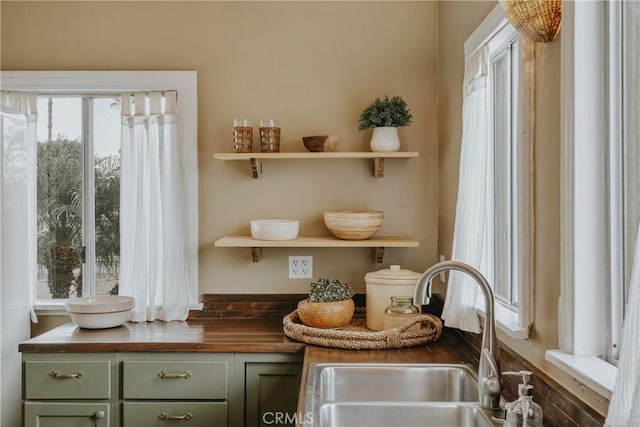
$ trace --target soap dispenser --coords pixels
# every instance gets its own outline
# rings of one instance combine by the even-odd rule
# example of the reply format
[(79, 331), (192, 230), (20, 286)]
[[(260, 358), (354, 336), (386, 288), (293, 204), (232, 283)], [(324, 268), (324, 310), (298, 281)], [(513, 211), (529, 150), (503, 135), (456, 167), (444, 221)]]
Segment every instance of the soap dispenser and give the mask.
[(530, 376), (534, 373), (524, 370), (517, 372), (504, 372), (503, 375), (517, 375), (522, 376), (522, 384), (518, 384), (518, 391), (519, 397), (516, 401), (508, 403), (505, 408), (506, 414), (504, 427), (543, 427), (543, 412), (541, 407), (532, 400), (533, 388), (529, 383)]

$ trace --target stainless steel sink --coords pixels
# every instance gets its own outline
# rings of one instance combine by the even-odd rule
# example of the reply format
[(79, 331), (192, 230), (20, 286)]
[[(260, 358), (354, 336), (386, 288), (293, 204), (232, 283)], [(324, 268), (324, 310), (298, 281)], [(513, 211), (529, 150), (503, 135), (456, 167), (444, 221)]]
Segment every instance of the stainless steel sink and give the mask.
[(476, 374), (464, 365), (430, 364), (369, 364), (347, 363), (345, 364), (312, 364), (309, 369), (308, 386), (315, 397), (323, 401), (412, 401), (423, 402), (427, 401), (450, 402), (478, 402)]
[(320, 406), (319, 423), (314, 422), (314, 426), (327, 427), (356, 427), (360, 426), (375, 427), (388, 427), (392, 426), (417, 427), (494, 427), (490, 416), (483, 412), (477, 405), (456, 403), (411, 402), (359, 402), (343, 402), (339, 403), (328, 403)]
[(492, 426), (491, 413), (480, 408), (478, 402), (477, 376), (467, 365), (447, 364), (339, 363), (318, 363), (309, 366), (302, 411), (315, 427), (405, 426), (464, 427)]

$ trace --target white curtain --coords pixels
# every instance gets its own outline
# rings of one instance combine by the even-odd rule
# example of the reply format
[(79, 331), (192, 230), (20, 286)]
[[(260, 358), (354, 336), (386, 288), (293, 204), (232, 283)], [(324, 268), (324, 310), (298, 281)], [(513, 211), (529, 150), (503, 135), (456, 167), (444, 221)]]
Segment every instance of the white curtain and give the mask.
[(189, 280), (187, 232), (185, 200), (181, 156), (177, 129), (176, 92), (154, 93), (123, 94), (121, 99), (122, 115), (121, 227), (121, 269), (120, 294), (133, 296), (137, 302), (129, 320), (136, 322), (159, 320), (186, 320), (189, 308)]
[[(463, 130), (462, 135), (457, 199), (452, 252), (452, 259), (464, 262), (475, 267), (484, 274), (488, 273), (489, 255), (487, 230), (491, 207), (487, 204), (493, 188), (489, 183), (490, 160), (487, 133), (487, 97), (486, 90), (487, 56), (486, 47), (481, 47), (466, 59), (463, 87)], [(476, 333), (481, 332), (475, 308), (479, 289), (470, 276), (459, 272), (450, 272), (442, 317), (448, 326)]]
[(1, 198), (0, 221), (0, 383), (0, 426), (21, 425), (21, 358), (18, 349), (19, 343), (30, 338), (30, 321), (37, 321), (33, 308), (36, 292), (36, 197), (35, 193), (36, 171), (36, 95), (32, 94), (0, 91), (0, 129), (1, 145), (0, 158)]
[(37, 319), (34, 308), (37, 293), (36, 242), (36, 166), (37, 146), (36, 142), (37, 96), (31, 93), (11, 93), (3, 90), (0, 94), (0, 104), (2, 111), (2, 247), (7, 250), (2, 251), (3, 262), (2, 279), (3, 286), (10, 286), (12, 290), (4, 296), (6, 301), (15, 301), (11, 296), (20, 293), (19, 301), (28, 301), (31, 319), (35, 323)]
[(606, 420), (606, 426), (615, 427), (640, 426), (640, 226), (637, 234), (628, 299), (626, 305), (625, 317), (615, 385)]

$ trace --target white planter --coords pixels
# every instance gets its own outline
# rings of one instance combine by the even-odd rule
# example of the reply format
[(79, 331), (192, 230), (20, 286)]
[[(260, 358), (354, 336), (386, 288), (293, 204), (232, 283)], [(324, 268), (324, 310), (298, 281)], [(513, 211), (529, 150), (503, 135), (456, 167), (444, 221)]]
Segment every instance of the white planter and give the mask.
[(398, 132), (396, 127), (376, 127), (374, 129), (370, 144), (371, 150), (375, 152), (392, 152), (400, 150), (400, 142)]

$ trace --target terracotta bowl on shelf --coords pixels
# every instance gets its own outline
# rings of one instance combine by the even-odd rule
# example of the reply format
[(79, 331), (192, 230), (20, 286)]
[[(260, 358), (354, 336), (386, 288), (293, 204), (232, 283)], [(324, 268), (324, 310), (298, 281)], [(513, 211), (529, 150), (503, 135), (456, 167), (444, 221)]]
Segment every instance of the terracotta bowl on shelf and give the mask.
[(317, 136), (310, 136), (302, 137), (303, 143), (306, 149), (311, 152), (331, 152), (336, 150), (339, 144), (339, 137), (334, 135), (319, 135)]
[(350, 298), (345, 300), (328, 302), (311, 302), (307, 299), (303, 300), (298, 303), (298, 315), (303, 324), (311, 327), (324, 329), (341, 327), (349, 323), (354, 315), (355, 307), (354, 301)]
[(382, 226), (384, 215), (384, 211), (368, 210), (338, 210), (336, 211), (328, 211), (323, 214), (325, 224), (331, 233), (339, 239), (348, 240), (365, 240), (373, 236)]

